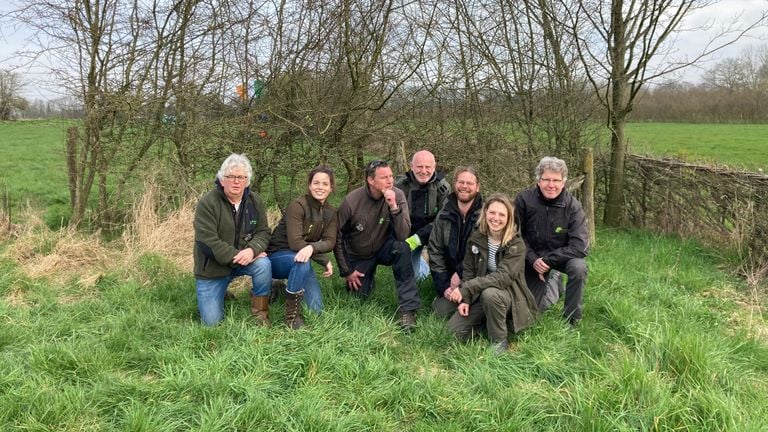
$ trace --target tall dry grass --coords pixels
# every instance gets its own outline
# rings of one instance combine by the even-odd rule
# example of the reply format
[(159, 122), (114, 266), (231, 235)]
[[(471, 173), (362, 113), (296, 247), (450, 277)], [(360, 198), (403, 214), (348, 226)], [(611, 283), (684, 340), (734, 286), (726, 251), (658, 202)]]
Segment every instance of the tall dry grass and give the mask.
[(144, 193), (134, 205), (131, 214), (131, 220), (127, 225), (122, 237), (122, 246), (125, 252), (127, 261), (133, 264), (142, 255), (146, 253), (155, 253), (162, 256), (180, 269), (192, 269), (192, 247), (194, 239), (193, 224), (196, 199), (186, 199), (179, 208), (162, 217), (158, 213), (159, 203), (157, 191), (155, 185), (146, 185)]
[[(150, 253), (159, 255), (181, 271), (191, 271), (193, 264), (192, 248), (194, 239), (193, 224), (196, 198), (186, 199), (179, 208), (161, 215), (159, 211), (161, 201), (155, 186), (147, 184), (143, 193), (133, 206), (123, 234), (119, 239), (109, 242), (103, 241), (98, 233), (90, 234), (71, 229), (52, 230), (46, 226), (40, 211), (30, 208), (26, 209), (22, 218), (24, 224), (18, 226), (13, 239), (4, 255), (17, 262), (22, 272), (30, 278), (44, 278), (56, 283), (64, 283), (74, 280), (86, 287), (93, 286), (105, 273), (119, 273), (128, 278), (141, 272), (134, 271), (141, 256)], [(277, 224), (281, 215), (279, 210), (275, 207), (268, 210), (268, 220), (272, 228)]]
[(11, 242), (5, 253), (6, 256), (17, 262), (23, 273), (32, 279), (43, 278), (60, 283), (75, 279), (84, 286), (92, 286), (104, 273), (123, 261), (120, 251), (100, 241), (98, 233), (90, 235), (67, 228), (54, 231), (47, 227), (39, 210), (28, 207), (23, 212), (23, 224), (18, 225), (18, 231), (14, 234), (15, 240)]

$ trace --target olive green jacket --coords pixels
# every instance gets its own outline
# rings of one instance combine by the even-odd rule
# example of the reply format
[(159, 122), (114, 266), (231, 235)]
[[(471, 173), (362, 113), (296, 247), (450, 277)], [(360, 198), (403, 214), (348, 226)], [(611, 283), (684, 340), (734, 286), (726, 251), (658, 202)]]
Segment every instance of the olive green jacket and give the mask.
[(270, 231), (263, 202), (257, 194), (246, 187), (238, 212), (234, 212), (234, 207), (227, 199), (217, 180), (216, 187), (205, 194), (198, 202), (193, 223), (195, 236), (194, 255), (194, 273), (196, 277), (204, 279), (216, 279), (229, 275), (234, 267), (233, 258), (239, 251), (248, 247), (253, 250), (254, 256), (266, 251), (270, 238)]
[(510, 291), (514, 303), (510, 306), (514, 332), (516, 333), (530, 326), (535, 322), (538, 310), (533, 296), (527, 287), (524, 270), (525, 266), (525, 244), (519, 236), (515, 236), (508, 244), (499, 248), (496, 257), (497, 271), (488, 274), (487, 264), (488, 260), (488, 237), (476, 230), (468, 239), (463, 265), (463, 271), (462, 284), (459, 288), (465, 303), (474, 303), (484, 289), (493, 288)]

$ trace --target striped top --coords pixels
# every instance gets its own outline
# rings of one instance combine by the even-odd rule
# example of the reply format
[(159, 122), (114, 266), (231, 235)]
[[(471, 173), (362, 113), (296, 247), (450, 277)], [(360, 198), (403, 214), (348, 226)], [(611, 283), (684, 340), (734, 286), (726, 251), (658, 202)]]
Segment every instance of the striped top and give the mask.
[(493, 244), (489, 237), (488, 244), (488, 260), (487, 265), (488, 273), (494, 273), (497, 269), (496, 257), (498, 249), (499, 249), (500, 245), (499, 243)]

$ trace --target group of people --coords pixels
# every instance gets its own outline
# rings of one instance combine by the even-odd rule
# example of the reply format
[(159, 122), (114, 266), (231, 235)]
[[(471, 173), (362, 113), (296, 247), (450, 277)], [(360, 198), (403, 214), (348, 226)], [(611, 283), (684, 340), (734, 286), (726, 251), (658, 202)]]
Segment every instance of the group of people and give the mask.
[(448, 319), (448, 328), (462, 341), (485, 331), (497, 353), (507, 351), (509, 331), (516, 333), (532, 325), (539, 313), (551, 307), (564, 294), (564, 319), (574, 327), (582, 317), (582, 297), (587, 275), (588, 236), (586, 217), (579, 201), (565, 189), (568, 169), (563, 159), (543, 157), (535, 169), (536, 185), (519, 193), (513, 202), (506, 194), (493, 193), (483, 200), (478, 172), (472, 167), (457, 167), (453, 175), (453, 187), (436, 168), (435, 156), (426, 149), (415, 153), (409, 171), (396, 179), (386, 160), (374, 160), (365, 167), (365, 185), (350, 192), (336, 211), (327, 201), (336, 184), (333, 171), (326, 165), (317, 166), (307, 177), (308, 192), (288, 205), (278, 225), (270, 232), (263, 203), (257, 193), (249, 189), (253, 169), (245, 155), (232, 154), (224, 161), (216, 177), (215, 186), (199, 200), (194, 219), (195, 240), (194, 261), (198, 307), (203, 324), (213, 325), (223, 319), (228, 284), (237, 276), (251, 276), (251, 313), (259, 324), (269, 325), (270, 292), (273, 279), (285, 279), (285, 323), (294, 330), (303, 326), (302, 303), (317, 314), (323, 310), (322, 293), (310, 261), (320, 264), (324, 277), (331, 277), (335, 271), (328, 254), (332, 250), (347, 292), (365, 298), (374, 291), (377, 266), (392, 266), (398, 303), (398, 323), (405, 333), (416, 328), (416, 314), (422, 305), (417, 282), (431, 275), (436, 293), (431, 307), (435, 314)]

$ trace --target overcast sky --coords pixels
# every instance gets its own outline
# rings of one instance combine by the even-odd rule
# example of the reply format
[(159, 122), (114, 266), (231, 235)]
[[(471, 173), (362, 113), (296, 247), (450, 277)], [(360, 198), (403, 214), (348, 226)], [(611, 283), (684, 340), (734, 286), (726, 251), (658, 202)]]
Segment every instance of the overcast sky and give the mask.
[[(763, 11), (768, 10), (768, 0), (721, 0), (720, 2), (697, 11), (687, 18), (684, 28), (692, 30), (681, 33), (673, 46), (681, 56), (694, 56), (703, 49), (706, 42), (722, 27), (734, 21), (746, 25), (750, 20), (754, 21)], [(681, 73), (678, 79), (691, 82), (699, 82), (702, 71), (724, 58), (740, 56), (745, 50), (751, 47), (755, 48), (768, 45), (768, 26), (764, 26), (753, 34), (724, 49), (706, 62), (699, 63), (697, 67), (688, 68)], [(25, 67), (20, 70), (27, 83), (24, 90), (25, 96), (30, 99), (50, 99), (58, 96), (53, 90), (56, 86), (42, 68)], [(22, 65), (20, 60), (14, 56), (14, 52), (25, 47), (29, 33), (4, 26), (0, 30), (0, 68)], [(10, 7), (8, 0), (2, 0), (0, 4), (0, 13)], [(709, 30), (705, 32), (700, 29), (706, 26), (710, 26)]]

